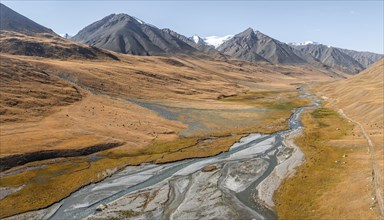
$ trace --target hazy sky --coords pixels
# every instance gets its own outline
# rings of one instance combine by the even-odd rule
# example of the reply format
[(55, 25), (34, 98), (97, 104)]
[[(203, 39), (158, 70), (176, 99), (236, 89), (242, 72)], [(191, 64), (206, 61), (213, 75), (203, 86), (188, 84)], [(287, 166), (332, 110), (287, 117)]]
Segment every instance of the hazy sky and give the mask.
[(214, 35), (219, 36), (238, 33), (249, 27), (264, 33), (283, 42), (301, 42), (310, 40), (333, 46), (362, 51), (370, 51), (384, 54), (383, 33), (383, 18), (384, 5), (383, 0), (371, 1), (243, 1), (88, 1), (7, 1), (1, 0), (2, 3), (36, 22), (52, 29), (59, 34), (68, 33), (72, 36), (84, 27), (112, 13), (126, 13), (161, 28), (166, 27), (186, 36), (197, 34), (202, 37)]

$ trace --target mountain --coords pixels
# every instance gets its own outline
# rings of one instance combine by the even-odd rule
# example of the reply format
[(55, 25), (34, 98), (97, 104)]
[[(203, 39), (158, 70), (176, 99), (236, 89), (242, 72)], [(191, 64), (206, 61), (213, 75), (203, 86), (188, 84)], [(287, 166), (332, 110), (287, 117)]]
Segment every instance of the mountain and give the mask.
[(71, 39), (76, 41), (97, 47), (127, 54), (140, 55), (149, 55), (172, 54), (180, 53), (187, 54), (198, 51), (194, 47), (172, 35), (166, 30), (162, 30), (156, 27), (126, 14), (112, 14), (104, 18), (91, 24), (83, 29)]
[(41, 33), (46, 33), (55, 34), (52, 30), (41, 25), (16, 12), (4, 5), (4, 4), (0, 3), (0, 30), (4, 31), (13, 31), (17, 32), (32, 35), (30, 34)]
[[(218, 51), (212, 47), (204, 43), (203, 39), (199, 37), (196, 35), (190, 38), (187, 37), (169, 29), (165, 28), (166, 29), (162, 29), (162, 31), (170, 35), (187, 44), (198, 51), (200, 53), (195, 53), (195, 57), (197, 55), (204, 56), (204, 54), (214, 58), (221, 59), (226, 59), (225, 56)], [(198, 43), (195, 42), (197, 41)]]
[(210, 46), (214, 46), (212, 47), (217, 48), (225, 42), (232, 38), (235, 35), (227, 35), (222, 37), (214, 36), (210, 36), (206, 37), (203, 39), (205, 44)]
[(197, 35), (195, 35), (189, 38), (189, 39), (195, 42), (195, 44), (201, 45), (205, 45), (206, 44), (204, 40), (205, 39), (203, 39)]
[(268, 61), (272, 63), (293, 64), (303, 63), (307, 62), (295, 54), (292, 48), (288, 45), (270, 37), (258, 31), (249, 28), (244, 31), (236, 35), (222, 44), (217, 49), (221, 52), (227, 55), (237, 58), (249, 61)]
[(305, 42), (297, 43), (288, 43), (288, 45), (296, 46), (300, 46), (312, 44), (317, 44), (315, 45), (319, 44), (319, 43), (312, 41), (303, 41)]
[(365, 68), (367, 68), (374, 63), (375, 63), (379, 60), (384, 58), (384, 55), (380, 54), (373, 53), (369, 52), (360, 52), (352, 50), (337, 48), (357, 61)]
[(367, 68), (372, 64), (376, 62), (384, 57), (383, 55), (369, 52), (361, 52), (328, 46), (318, 43), (310, 41), (307, 41), (303, 43), (290, 43), (289, 45), (298, 51), (300, 51), (304, 54), (310, 55), (317, 59), (324, 64), (342, 71), (351, 73), (355, 74)]
[(337, 69), (341, 71), (352, 73), (355, 74), (366, 68), (364, 66), (347, 54), (340, 50), (340, 49), (320, 44), (307, 44), (309, 45), (292, 46), (296, 49), (306, 54), (308, 54), (319, 60), (321, 62), (326, 65)]

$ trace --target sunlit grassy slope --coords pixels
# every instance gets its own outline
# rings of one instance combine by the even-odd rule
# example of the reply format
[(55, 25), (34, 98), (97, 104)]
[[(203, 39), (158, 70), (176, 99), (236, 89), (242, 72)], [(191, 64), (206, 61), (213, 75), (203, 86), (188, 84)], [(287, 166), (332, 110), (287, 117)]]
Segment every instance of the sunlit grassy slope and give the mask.
[(328, 108), (321, 108), (311, 112), (305, 112), (303, 119), (303, 124), (305, 128), (303, 135), (296, 139), (295, 142), (305, 154), (305, 161), (297, 170), (295, 175), (285, 180), (275, 195), (276, 211), (280, 219), (374, 219), (378, 217), (378, 211), (370, 209), (372, 203), (370, 191), (372, 188), (370, 176), (371, 172), (369, 165), (369, 158), (364, 140), (356, 127), (333, 110)]
[[(366, 70), (346, 80), (324, 83), (316, 87), (316, 91), (325, 101), (325, 107), (312, 113), (307, 113), (304, 117), (303, 122), (305, 129), (303, 136), (298, 138), (296, 142), (306, 155), (306, 160), (294, 177), (287, 179), (275, 197), (277, 214), (283, 219), (379, 219), (380, 213), (377, 192), (382, 192), (383, 187), (382, 176), (384, 165), (384, 153), (384, 129), (384, 61), (383, 59)], [(341, 109), (348, 118), (338, 113)], [(372, 140), (372, 147), (368, 145)], [(362, 132), (366, 133), (367, 137)]]

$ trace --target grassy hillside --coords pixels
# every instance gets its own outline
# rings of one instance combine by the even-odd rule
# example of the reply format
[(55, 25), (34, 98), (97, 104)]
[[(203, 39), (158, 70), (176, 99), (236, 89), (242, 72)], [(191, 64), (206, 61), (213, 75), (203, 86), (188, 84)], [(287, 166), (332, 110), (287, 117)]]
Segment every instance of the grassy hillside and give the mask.
[(316, 87), (316, 91), (325, 101), (324, 108), (306, 114), (303, 119), (305, 130), (303, 136), (296, 139), (296, 143), (304, 152), (306, 160), (294, 177), (287, 179), (275, 197), (277, 214), (283, 219), (379, 219), (383, 214), (383, 188), (384, 184), (382, 176), (384, 168), (384, 76), (384, 59), (351, 78), (328, 83), (324, 83)]

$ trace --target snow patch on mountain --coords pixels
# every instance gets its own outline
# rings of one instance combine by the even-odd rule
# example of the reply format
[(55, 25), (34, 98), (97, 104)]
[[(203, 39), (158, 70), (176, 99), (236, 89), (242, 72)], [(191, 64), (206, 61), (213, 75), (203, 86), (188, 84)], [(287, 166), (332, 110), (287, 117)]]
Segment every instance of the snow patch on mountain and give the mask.
[(197, 35), (194, 35), (192, 38), (195, 43), (198, 44), (199, 43), (201, 38)]
[(235, 35), (227, 35), (222, 37), (214, 36), (210, 36), (206, 37), (203, 39), (206, 44), (212, 46), (216, 48), (218, 47), (226, 41), (227, 41), (233, 37)]
[(299, 46), (314, 45), (323, 45), (329, 47), (327, 48), (333, 47), (329, 45), (325, 45), (317, 42), (311, 41), (303, 41), (305, 42), (297, 43), (288, 43), (289, 45), (294, 46)]
[(146, 23), (141, 20), (135, 17), (133, 17), (135, 20), (141, 24), (145, 24)]
[(288, 44), (296, 46), (311, 45), (318, 45), (319, 43), (318, 42), (310, 41), (303, 41), (305, 42), (297, 43), (290, 43)]

